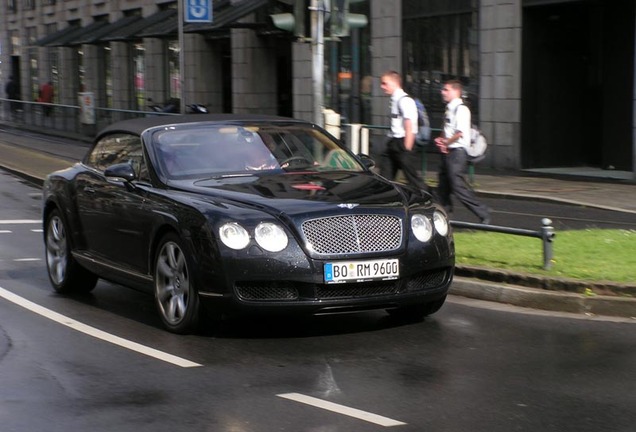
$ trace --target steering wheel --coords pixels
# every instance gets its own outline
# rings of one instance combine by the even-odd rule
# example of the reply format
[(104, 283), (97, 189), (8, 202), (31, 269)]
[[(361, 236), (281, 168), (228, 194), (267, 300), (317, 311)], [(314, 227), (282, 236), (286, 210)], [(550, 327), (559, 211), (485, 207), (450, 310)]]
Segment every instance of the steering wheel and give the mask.
[[(280, 166), (284, 169), (290, 167), (290, 165), (304, 165), (311, 166), (312, 162), (303, 156), (300, 156), (296, 155), (298, 156), (294, 156), (284, 159), (283, 161), (279, 162)], [(304, 164), (298, 163), (302, 161)]]

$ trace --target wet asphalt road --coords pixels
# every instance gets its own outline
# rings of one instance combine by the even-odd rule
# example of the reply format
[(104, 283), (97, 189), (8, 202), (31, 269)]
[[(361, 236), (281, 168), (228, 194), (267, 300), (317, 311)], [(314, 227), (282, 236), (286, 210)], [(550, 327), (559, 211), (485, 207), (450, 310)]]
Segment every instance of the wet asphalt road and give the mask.
[[(176, 336), (162, 331), (150, 297), (103, 281), (90, 296), (68, 298), (52, 293), (44, 267), (38, 190), (8, 174), (0, 173), (0, 316), (0, 430), (4, 432), (35, 430), (148, 431), (376, 431), (388, 428), (370, 420), (397, 424), (390, 429), (408, 431), (632, 431), (636, 420), (636, 389), (633, 378), (636, 364), (636, 334), (633, 320), (607, 320), (532, 311), (452, 297), (440, 312), (418, 324), (394, 322), (381, 312), (300, 319), (237, 319), (223, 323), (220, 328), (192, 336)], [(72, 320), (118, 337), (195, 363), (199, 366), (186, 368), (77, 331), (27, 309), (34, 304), (62, 315), (63, 324)], [(337, 404), (337, 413), (280, 396), (298, 394)], [(517, 212), (517, 202), (493, 202), (497, 218)], [(584, 212), (574, 218), (568, 208), (568, 219), (607, 220), (608, 216)], [(19, 305), (7, 299), (10, 294), (33, 303)], [(531, 206), (546, 213), (553, 208)], [(575, 222), (562, 222), (566, 228)]]

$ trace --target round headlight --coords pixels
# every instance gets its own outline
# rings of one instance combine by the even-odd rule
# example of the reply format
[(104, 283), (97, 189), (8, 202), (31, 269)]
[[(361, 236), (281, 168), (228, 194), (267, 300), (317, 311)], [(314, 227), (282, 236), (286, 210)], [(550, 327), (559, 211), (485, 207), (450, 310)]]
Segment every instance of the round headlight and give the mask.
[(231, 223), (227, 223), (220, 227), (219, 231), (219, 235), (223, 243), (228, 247), (232, 249), (239, 250), (245, 248), (249, 243), (250, 238), (248, 233), (240, 224), (233, 222)]
[(426, 242), (430, 240), (433, 234), (433, 229), (432, 225), (430, 221), (426, 216), (419, 214), (414, 214), (411, 219), (411, 228), (415, 236), (418, 240), (422, 242)]
[(435, 211), (433, 216), (433, 220), (434, 226), (436, 230), (440, 235), (445, 236), (448, 234), (449, 228), (447, 219), (443, 213), (439, 211)]
[(288, 241), (287, 235), (281, 227), (273, 223), (263, 222), (258, 225), (255, 230), (255, 239), (260, 246), (264, 249), (271, 252), (279, 252), (286, 248)]

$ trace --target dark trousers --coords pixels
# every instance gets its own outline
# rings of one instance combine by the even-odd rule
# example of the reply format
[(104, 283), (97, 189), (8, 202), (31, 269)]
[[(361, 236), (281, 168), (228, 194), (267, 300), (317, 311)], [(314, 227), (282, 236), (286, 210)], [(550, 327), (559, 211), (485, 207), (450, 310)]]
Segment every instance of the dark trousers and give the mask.
[(454, 194), (456, 198), (482, 221), (489, 218), (489, 211), (488, 207), (478, 201), (474, 191), (471, 187), (466, 179), (467, 165), (467, 152), (463, 149), (450, 149), (449, 154), (442, 154), (440, 170), (438, 174), (439, 178), (439, 183), (437, 193), (437, 197), (448, 212), (452, 212), (453, 206), (450, 194)]
[(384, 177), (390, 180), (394, 180), (398, 169), (401, 169), (408, 183), (422, 190), (429, 191), (429, 188), (418, 173), (418, 169), (420, 161), (419, 154), (415, 149), (407, 151), (404, 146), (404, 138), (392, 138), (387, 142), (385, 151), (382, 154), (380, 160), (380, 174)]

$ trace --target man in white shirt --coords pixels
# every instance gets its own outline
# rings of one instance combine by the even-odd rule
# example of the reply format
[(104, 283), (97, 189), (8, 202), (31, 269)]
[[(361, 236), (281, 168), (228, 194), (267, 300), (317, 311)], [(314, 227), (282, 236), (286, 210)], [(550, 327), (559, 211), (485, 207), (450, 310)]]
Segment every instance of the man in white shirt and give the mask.
[(414, 99), (403, 90), (399, 73), (395, 71), (387, 71), (381, 77), (381, 87), (385, 94), (390, 95), (390, 130), (388, 134), (389, 139), (386, 145), (386, 149), (381, 156), (380, 174), (387, 179), (394, 180), (397, 170), (401, 169), (408, 182), (417, 188), (428, 191), (428, 187), (418, 173), (418, 165), (419, 159), (415, 147), (415, 138), (418, 128), (418, 112)]
[(466, 179), (467, 161), (467, 154), (466, 150), (470, 144), (471, 134), (471, 111), (463, 102), (461, 98), (462, 90), (462, 84), (456, 80), (450, 80), (445, 83), (441, 91), (443, 100), (447, 103), (444, 126), (441, 136), (434, 140), (442, 155), (440, 169), (438, 174), (439, 182), (437, 193), (437, 197), (448, 212), (452, 212), (452, 205), (451, 194), (453, 194), (472, 212), (480, 219), (481, 223), (490, 224), (491, 220), (490, 210), (482, 203), (478, 201), (476, 196)]

